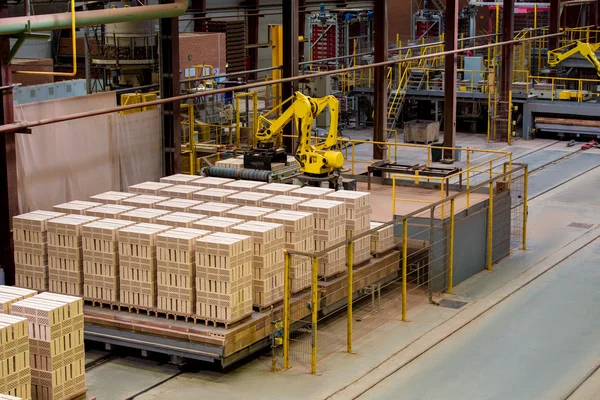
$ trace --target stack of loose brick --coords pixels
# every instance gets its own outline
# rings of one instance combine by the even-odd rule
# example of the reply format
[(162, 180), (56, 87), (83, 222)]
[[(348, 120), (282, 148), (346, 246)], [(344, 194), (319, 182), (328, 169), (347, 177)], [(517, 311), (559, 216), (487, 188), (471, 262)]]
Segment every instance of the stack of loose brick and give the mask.
[[(369, 192), (350, 191), (343, 190), (327, 195), (325, 199), (345, 202), (346, 206), (346, 238), (348, 239), (370, 230), (371, 206), (371, 197)], [(369, 260), (371, 256), (371, 237), (368, 235), (358, 239), (353, 242), (353, 265), (357, 265)]]
[(56, 293), (70, 294), (76, 296), (82, 296), (84, 283), (82, 240), (82, 230), (84, 225), (95, 221), (99, 219), (98, 217), (87, 216), (83, 215), (68, 215), (48, 221), (48, 244), (49, 266), (49, 290)]
[(394, 225), (389, 225), (385, 227), (379, 228), (385, 224), (377, 222), (370, 222), (370, 229), (381, 228), (371, 234), (371, 253), (376, 254), (380, 254), (385, 252), (395, 247)]
[(215, 165), (216, 166), (225, 168), (242, 169), (244, 164), (243, 159), (239, 159), (229, 158), (231, 159), (221, 160), (216, 162)]
[(159, 195), (160, 191), (168, 187), (173, 186), (174, 185), (169, 183), (149, 182), (145, 182), (135, 185), (129, 186), (128, 191), (131, 193), (153, 195)]
[(127, 220), (139, 223), (148, 223), (152, 224), (157, 223), (157, 219), (161, 217), (165, 216), (171, 213), (171, 211), (148, 208), (139, 208), (134, 210), (124, 213), (119, 216), (120, 219)]
[(66, 215), (62, 213), (42, 211), (36, 211), (13, 217), (13, 229), (14, 251), (15, 271), (16, 285), (22, 287), (38, 290), (48, 290), (48, 261), (47, 238), (47, 222), (51, 220)]
[(13, 396), (22, 399), (31, 399), (31, 378), (30, 357), (29, 334), (28, 320), (23, 317), (5, 314), (1, 314), (0, 319), (0, 393)]
[(222, 189), (226, 183), (230, 183), (235, 181), (234, 179), (214, 177), (207, 177), (203, 178), (200, 178), (190, 183), (189, 184), (206, 188), (215, 188)]
[(236, 208), (226, 213), (227, 217), (242, 219), (246, 221), (263, 221), (264, 216), (277, 211), (274, 209), (259, 207), (247, 206), (242, 207)]
[(135, 222), (111, 219), (102, 219), (83, 226), (82, 232), (84, 287), (84, 297), (88, 300), (106, 304), (116, 304), (119, 300), (119, 256), (117, 232), (121, 229), (135, 224)]
[[(285, 233), (284, 248), (301, 252), (311, 253), (314, 248), (314, 239), (313, 235), (314, 225), (313, 215), (310, 213), (295, 211), (282, 210), (268, 215), (264, 217), (264, 221), (283, 224)], [(291, 288), (292, 294), (311, 286), (311, 262), (310, 258), (297, 256), (292, 256), (290, 270)]]
[(166, 201), (170, 200), (170, 197), (150, 195), (138, 195), (122, 200), (122, 204), (125, 205), (132, 206), (138, 208), (155, 208), (155, 205)]
[(196, 284), (195, 279), (196, 266), (195, 259), (196, 240), (212, 233), (208, 231), (183, 228), (177, 228), (157, 235), (157, 271), (158, 275), (157, 288), (157, 309), (165, 314), (188, 316), (194, 313)]
[(259, 187), (266, 185), (267, 184), (263, 182), (244, 180), (237, 180), (232, 182), (224, 184), (223, 187), (225, 189), (235, 190), (243, 192), (256, 192)]
[(37, 294), (37, 291), (29, 289), (10, 286), (0, 285), (0, 314), (10, 314), (10, 305), (16, 302), (33, 296)]
[[(228, 197), (237, 193), (238, 191), (219, 188), (211, 188), (199, 191), (193, 194), (193, 199), (202, 201), (207, 202), (217, 202), (226, 203)], [(210, 179), (209, 177), (205, 179)]]
[(221, 217), (211, 217), (205, 218), (193, 223), (194, 228), (216, 232), (231, 233), (233, 227), (240, 224), (244, 222), (244, 220), (235, 218)]
[(73, 214), (84, 215), (86, 210), (103, 205), (104, 204), (99, 202), (79, 201), (71, 201), (71, 202), (60, 204), (53, 207), (54, 211), (63, 213), (68, 214)]
[(220, 202), (207, 202), (191, 208), (189, 212), (194, 213), (204, 214), (213, 217), (225, 217), (228, 212), (234, 209), (239, 207), (238, 205), (222, 203)]
[(271, 305), (283, 299), (284, 279), (284, 257), (283, 253), (285, 236), (284, 226), (278, 223), (262, 222), (248, 222), (236, 226), (232, 229), (233, 233), (245, 235), (252, 238), (253, 252), (252, 272), (253, 280), (253, 306), (263, 308)]
[(111, 204), (118, 205), (122, 204), (122, 201), (128, 198), (136, 196), (136, 194), (134, 193), (120, 192), (110, 191), (95, 195), (90, 197), (90, 200), (104, 204)]
[(120, 275), (120, 304), (138, 309), (149, 310), (156, 307), (156, 289), (157, 275), (156, 258), (156, 240), (158, 234), (171, 229), (171, 226), (141, 223), (127, 227), (118, 231)]
[(199, 191), (204, 190), (204, 188), (199, 186), (183, 185), (175, 185), (170, 187), (160, 190), (160, 195), (165, 196), (172, 198), (189, 199), (193, 199), (193, 194)]
[(122, 214), (132, 211), (136, 209), (136, 207), (118, 204), (105, 204), (105, 205), (85, 210), (85, 215), (103, 218), (115, 219), (119, 219)]
[(44, 293), (15, 303), (11, 307), (11, 314), (22, 317), (27, 318), (29, 329), (29, 340), (31, 368), (32, 399), (69, 399), (85, 392), (85, 369), (83, 303), (81, 298), (51, 293)]
[(227, 197), (227, 202), (229, 203), (236, 204), (241, 206), (245, 206), (262, 207), (263, 201), (273, 196), (270, 194), (265, 193), (249, 192), (240, 192)]
[(291, 196), (302, 197), (308, 199), (325, 199), (325, 196), (336, 192), (334, 189), (325, 188), (317, 187), (306, 186), (292, 191), (290, 193)]
[(156, 224), (166, 225), (170, 226), (174, 228), (192, 228), (193, 224), (198, 221), (202, 219), (207, 218), (207, 215), (179, 212), (173, 213), (156, 218)]
[(298, 205), (309, 200), (303, 197), (294, 196), (278, 195), (263, 200), (262, 203), (263, 207), (267, 207), (276, 209), (283, 210), (297, 211)]
[[(314, 222), (314, 251), (319, 252), (345, 241), (346, 219), (345, 203), (337, 201), (329, 200), (314, 199), (301, 204), (297, 207), (299, 211), (307, 212), (313, 214)], [(338, 274), (345, 271), (346, 263), (346, 247), (342, 245), (330, 251), (323, 257), (319, 261), (319, 276), (327, 278)]]
[(169, 176), (160, 178), (160, 183), (165, 183), (175, 185), (187, 185), (188, 183), (199, 179), (200, 177), (195, 175), (183, 174), (176, 174)]
[(165, 210), (173, 212), (189, 212), (193, 208), (204, 203), (202, 201), (183, 199), (172, 199), (164, 202), (159, 203), (155, 205), (155, 209)]
[(253, 255), (251, 238), (244, 235), (221, 233), (216, 233), (198, 239), (196, 245), (196, 316), (201, 319), (228, 324), (241, 320), (252, 313), (252, 263)]
[(298, 185), (287, 184), (275, 183), (269, 183), (271, 184), (264, 185), (257, 188), (256, 191), (260, 193), (265, 193), (275, 195), (289, 195), (293, 191), (301, 187)]

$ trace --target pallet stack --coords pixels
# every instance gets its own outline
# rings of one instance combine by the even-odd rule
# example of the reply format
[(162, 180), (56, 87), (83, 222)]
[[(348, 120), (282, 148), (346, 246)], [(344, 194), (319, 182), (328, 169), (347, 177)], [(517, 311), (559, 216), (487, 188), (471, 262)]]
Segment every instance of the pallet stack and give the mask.
[(156, 242), (158, 234), (170, 230), (171, 226), (141, 223), (124, 228), (118, 231), (120, 275), (120, 304), (129, 307), (146, 310), (156, 307), (156, 285), (157, 279)]
[(47, 237), (47, 224), (50, 220), (66, 215), (62, 213), (42, 211), (35, 211), (28, 213), (13, 217), (13, 230), (15, 275), (16, 285), (22, 287), (38, 290), (48, 290), (48, 260)]
[(239, 207), (238, 205), (222, 203), (220, 202), (207, 202), (200, 205), (192, 207), (189, 212), (203, 214), (213, 217), (225, 217), (227, 212)]
[(230, 183), (235, 181), (235, 179), (224, 178), (214, 177), (204, 177), (192, 182), (193, 186), (201, 186), (205, 188), (216, 189), (223, 189), (225, 184)]
[(224, 233), (215, 233), (196, 240), (196, 316), (208, 322), (228, 324), (234, 323), (252, 314), (252, 242), (249, 236)]
[(119, 230), (135, 224), (134, 222), (114, 219), (102, 219), (83, 226), (82, 233), (84, 288), (84, 296), (87, 300), (107, 304), (116, 304), (119, 300), (119, 261), (118, 238), (117, 234)]
[(242, 219), (249, 222), (252, 221), (263, 221), (263, 217), (276, 211), (275, 209), (266, 208), (260, 207), (246, 206), (236, 208), (226, 213), (227, 216), (229, 217)]
[(10, 305), (16, 302), (24, 299), (29, 298), (37, 294), (37, 291), (29, 289), (10, 286), (0, 285), (0, 314), (10, 314)]
[(284, 256), (283, 252), (284, 248), (285, 232), (283, 225), (277, 223), (267, 222), (247, 222), (233, 228), (232, 231), (235, 233), (248, 236), (252, 238), (253, 251), (252, 271), (253, 283), (253, 294), (252, 292), (253, 306), (261, 309), (270, 306), (283, 299), (284, 279)]
[(263, 205), (263, 201), (273, 196), (274, 195), (264, 193), (250, 192), (239, 192), (228, 197), (227, 200), (228, 203), (236, 204), (242, 206), (247, 206), (260, 207)]
[(336, 192), (334, 189), (325, 188), (317, 187), (306, 186), (292, 191), (290, 193), (291, 196), (303, 197), (307, 199), (325, 199), (325, 196)]
[[(208, 202), (219, 202), (223, 203), (227, 202), (227, 198), (232, 195), (238, 193), (238, 191), (218, 188), (211, 188), (194, 193), (193, 198), (194, 200), (198, 200)], [(208, 177), (204, 179), (209, 179)]]
[(266, 199), (262, 201), (263, 206), (276, 209), (283, 210), (297, 211), (298, 205), (307, 201), (306, 198), (296, 196), (278, 195)]
[(97, 202), (104, 204), (113, 204), (118, 205), (122, 204), (123, 200), (137, 195), (135, 193), (119, 192), (114, 191), (110, 191), (99, 194), (90, 197), (90, 201)]
[(192, 228), (194, 223), (208, 217), (207, 215), (180, 212), (176, 212), (157, 218), (156, 223), (163, 225), (168, 225), (174, 228)]
[(182, 185), (175, 185), (161, 190), (159, 193), (162, 196), (166, 196), (171, 198), (188, 199), (190, 200), (193, 199), (193, 194), (206, 188), (200, 186)]
[(97, 217), (102, 218), (116, 219), (120, 219), (120, 216), (124, 213), (132, 211), (136, 209), (136, 207), (123, 205), (111, 204), (107, 204), (105, 205), (85, 210), (85, 215)]
[(164, 189), (168, 187), (173, 186), (173, 184), (167, 183), (152, 182), (148, 181), (149, 182), (145, 182), (135, 185), (129, 186), (128, 191), (131, 193), (153, 195), (159, 195), (160, 190)]
[[(284, 247), (286, 249), (309, 253), (313, 251), (314, 247), (314, 239), (313, 235), (314, 225), (314, 218), (312, 214), (306, 212), (282, 210), (268, 215), (264, 217), (264, 221), (282, 224), (285, 232)], [(311, 286), (311, 260), (306, 257), (292, 256), (290, 269), (291, 289), (292, 293), (298, 292), (306, 288)]]
[(84, 283), (82, 239), (82, 232), (83, 226), (99, 219), (98, 217), (94, 217), (82, 215), (69, 215), (48, 221), (49, 290), (56, 293), (70, 294), (76, 296), (82, 296)]
[(156, 205), (165, 201), (170, 200), (170, 197), (150, 195), (137, 195), (123, 200), (121, 204), (131, 206), (138, 208), (155, 208)]
[(212, 231), (214, 232), (231, 233), (232, 231), (231, 229), (235, 226), (245, 222), (244, 220), (235, 218), (223, 217), (208, 217), (194, 223), (193, 227), (197, 229)]
[(226, 189), (235, 190), (243, 192), (256, 192), (259, 187), (266, 185), (266, 183), (264, 182), (244, 180), (237, 180), (223, 185), (223, 188)]
[(29, 328), (27, 318), (13, 315), (3, 314), (0, 317), (0, 366), (0, 393), (20, 399), (31, 399), (31, 372), (30, 361)]
[(203, 204), (202, 201), (183, 199), (172, 199), (164, 202), (159, 203), (155, 205), (155, 209), (165, 210), (173, 212), (190, 212), (191, 208)]
[[(394, 233), (394, 225), (389, 225), (380, 229), (379, 229), (371, 234), (371, 253), (376, 254), (380, 254), (385, 252), (395, 247), (396, 243)], [(383, 223), (377, 222), (370, 222), (370, 229), (376, 229), (384, 225)]]
[(31, 386), (33, 399), (69, 399), (85, 392), (85, 359), (83, 335), (84, 328), (82, 299), (74, 297), (50, 293), (45, 293), (14, 303), (11, 307), (11, 314), (28, 319), (31, 368)]
[(139, 223), (146, 223), (153, 224), (157, 223), (157, 219), (161, 217), (165, 216), (171, 213), (170, 211), (148, 208), (137, 208), (137, 209), (124, 213), (120, 215), (120, 219), (131, 221)]
[(231, 159), (221, 160), (216, 162), (215, 165), (216, 166), (225, 168), (242, 169), (244, 164), (243, 159), (229, 158)]
[(71, 202), (60, 204), (53, 207), (53, 211), (59, 212), (67, 214), (73, 214), (84, 215), (85, 210), (103, 205), (103, 203), (96, 202), (82, 201), (71, 201)]
[[(314, 224), (314, 251), (318, 252), (345, 241), (346, 219), (345, 203), (338, 201), (314, 199), (301, 204), (297, 207), (299, 211), (307, 212), (313, 214)], [(326, 278), (334, 276), (344, 271), (346, 266), (346, 247), (342, 245), (331, 251), (319, 260), (319, 276)]]
[(290, 184), (273, 183), (269, 183), (271, 184), (264, 185), (257, 188), (256, 191), (260, 193), (265, 193), (275, 195), (289, 195), (292, 191), (300, 188), (302, 186)]
[(160, 183), (166, 183), (174, 185), (186, 185), (190, 182), (199, 179), (199, 176), (186, 174), (177, 174), (169, 176), (161, 178), (160, 179)]
[(165, 314), (188, 316), (194, 313), (196, 284), (195, 278), (196, 266), (195, 259), (196, 241), (201, 238), (210, 234), (210, 231), (182, 228), (177, 228), (157, 235), (157, 309)]
[[(370, 230), (370, 220), (372, 211), (371, 206), (371, 193), (365, 192), (343, 190), (327, 195), (326, 199), (346, 202), (346, 240), (369, 230)], [(353, 248), (353, 265), (355, 266), (369, 260), (371, 256), (371, 240), (370, 236), (366, 236), (354, 241)]]

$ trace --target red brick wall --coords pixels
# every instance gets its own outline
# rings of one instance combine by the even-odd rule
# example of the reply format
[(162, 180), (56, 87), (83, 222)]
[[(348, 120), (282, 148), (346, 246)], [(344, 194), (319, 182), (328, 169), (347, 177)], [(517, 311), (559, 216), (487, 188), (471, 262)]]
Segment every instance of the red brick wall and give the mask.
[(180, 36), (180, 69), (182, 72), (187, 68), (201, 64), (207, 64), (219, 69), (222, 74), (226, 69), (226, 39), (224, 33), (182, 33)]
[(52, 83), (54, 82), (54, 77), (45, 75), (28, 75), (15, 73), (15, 71), (36, 71), (53, 72), (53, 59), (30, 59), (22, 58), (20, 59), (14, 59), (11, 64), (11, 66), (13, 73), (12, 77), (13, 83), (20, 83), (24, 86)]

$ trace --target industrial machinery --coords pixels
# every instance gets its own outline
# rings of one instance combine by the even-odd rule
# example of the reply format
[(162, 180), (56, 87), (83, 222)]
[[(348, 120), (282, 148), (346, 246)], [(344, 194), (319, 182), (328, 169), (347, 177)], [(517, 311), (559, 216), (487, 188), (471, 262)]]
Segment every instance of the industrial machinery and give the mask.
[[(282, 145), (283, 130), (290, 122), (294, 121), (298, 134), (295, 157), (300, 166), (301, 175), (297, 178), (307, 184), (318, 185), (325, 181), (329, 181), (330, 185), (337, 189), (341, 174), (340, 170), (345, 160), (341, 152), (336, 150), (338, 135), (338, 129), (339, 101), (333, 96), (327, 96), (320, 98), (312, 98), (305, 95), (300, 92), (296, 92), (291, 105), (276, 119), (270, 120), (261, 115), (259, 129), (255, 137), (256, 147), (244, 155), (244, 168), (272, 170), (272, 164), (287, 160), (287, 155)], [(314, 138), (312, 132), (315, 119), (328, 108), (330, 113), (330, 127), (328, 133), (323, 137)]]
[(589, 43), (578, 41), (574, 41), (573, 43), (555, 50), (548, 51), (548, 63), (551, 67), (555, 67), (565, 60), (578, 54), (579, 54), (589, 61), (593, 65), (597, 72), (598, 76), (600, 76), (600, 62), (595, 54), (600, 48), (600, 43)]

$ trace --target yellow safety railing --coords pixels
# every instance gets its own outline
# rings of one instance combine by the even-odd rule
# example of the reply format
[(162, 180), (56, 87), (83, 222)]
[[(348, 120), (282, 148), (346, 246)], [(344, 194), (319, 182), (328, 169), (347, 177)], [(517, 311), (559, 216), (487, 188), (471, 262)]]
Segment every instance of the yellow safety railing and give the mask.
[[(258, 114), (258, 94), (255, 90), (250, 92), (246, 92), (238, 93), (235, 96), (236, 122), (236, 137), (235, 144), (237, 148), (241, 148), (241, 134), (242, 126), (241, 122), (240, 99), (247, 97), (252, 97), (252, 123), (251, 127), (245, 127), (246, 129), (250, 128), (250, 132), (248, 136), (248, 146), (252, 148), (254, 141), (254, 136), (259, 129)], [(233, 144), (231, 141), (229, 144)]]

